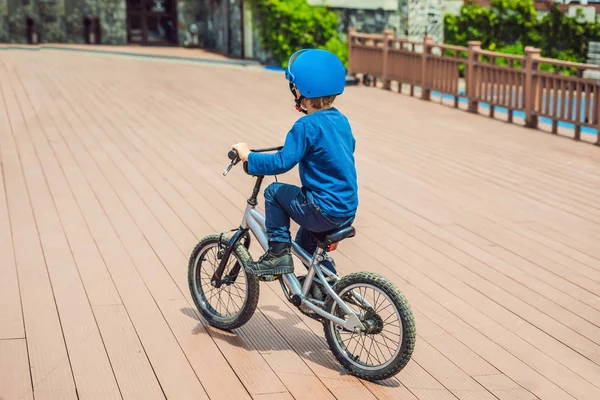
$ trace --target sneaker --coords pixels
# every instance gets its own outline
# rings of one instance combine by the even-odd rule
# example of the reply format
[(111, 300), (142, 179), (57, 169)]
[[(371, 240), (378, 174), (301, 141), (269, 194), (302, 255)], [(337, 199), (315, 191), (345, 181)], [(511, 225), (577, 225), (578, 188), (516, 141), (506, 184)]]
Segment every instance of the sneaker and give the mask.
[(293, 273), (294, 269), (293, 264), (293, 260), (289, 245), (290, 244), (276, 243), (272, 246), (270, 246), (269, 250), (255, 262), (249, 262), (246, 269), (249, 274), (260, 276), (270, 275), (272, 276)]

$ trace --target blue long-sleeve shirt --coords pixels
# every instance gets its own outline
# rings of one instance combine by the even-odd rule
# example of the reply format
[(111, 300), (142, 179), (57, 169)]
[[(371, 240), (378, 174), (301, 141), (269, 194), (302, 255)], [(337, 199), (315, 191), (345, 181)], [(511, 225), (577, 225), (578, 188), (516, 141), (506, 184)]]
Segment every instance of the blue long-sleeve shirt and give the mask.
[(293, 126), (287, 135), (283, 148), (276, 153), (250, 153), (248, 160), (248, 173), (255, 175), (275, 175), (282, 174), (292, 169), (295, 165), (299, 163), (299, 173), (302, 185), (312, 192), (316, 205), (326, 214), (333, 217), (348, 217), (355, 214), (358, 206), (358, 197), (357, 176), (355, 167), (354, 152), (356, 143), (348, 119), (334, 107), (326, 110), (320, 110), (300, 118)]

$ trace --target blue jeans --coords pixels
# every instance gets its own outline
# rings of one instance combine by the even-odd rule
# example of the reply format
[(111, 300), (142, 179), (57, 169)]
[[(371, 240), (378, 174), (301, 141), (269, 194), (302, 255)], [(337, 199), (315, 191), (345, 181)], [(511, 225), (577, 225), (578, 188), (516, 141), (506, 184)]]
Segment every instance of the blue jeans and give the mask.
[[(290, 218), (296, 222), (300, 227), (295, 240), (297, 244), (311, 255), (315, 252), (317, 245), (316, 241), (310, 232), (321, 233), (348, 226), (354, 221), (355, 216), (347, 217), (333, 217), (325, 214), (314, 204), (312, 193), (296, 186), (282, 183), (272, 183), (264, 191), (265, 205), (266, 230), (270, 242), (282, 242), (287, 243), (291, 242), (290, 225)], [(331, 262), (326, 261), (321, 264), (331, 271), (336, 272)]]

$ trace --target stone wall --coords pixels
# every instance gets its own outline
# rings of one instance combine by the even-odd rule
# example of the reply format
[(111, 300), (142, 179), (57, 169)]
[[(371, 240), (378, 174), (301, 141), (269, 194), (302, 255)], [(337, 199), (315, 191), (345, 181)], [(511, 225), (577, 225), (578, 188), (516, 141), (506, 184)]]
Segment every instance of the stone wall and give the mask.
[(84, 43), (84, 29), (83, 20), (85, 15), (99, 15), (95, 4), (91, 5), (83, 0), (65, 0), (66, 4), (65, 8), (66, 40), (67, 43), (75, 43), (79, 44)]
[[(244, 0), (232, 0), (229, 5), (229, 17), (231, 40), (231, 54), (236, 57), (241, 57), (242, 55), (243, 42), (242, 41), (243, 36), (242, 34), (243, 30), (242, 21), (241, 2)], [(223, 16), (226, 18), (226, 15)]]
[(8, 42), (19, 43), (26, 43), (27, 39), (26, 34), (26, 21), (29, 16), (35, 24), (39, 25), (39, 6), (32, 0), (7, 0), (7, 32)]
[[(204, 48), (217, 51), (223, 53), (227, 53), (229, 45), (229, 28), (228, 23), (231, 23), (231, 54), (239, 57), (243, 46), (242, 39), (242, 28), (241, 24), (242, 20), (240, 5), (242, 0), (178, 0), (178, 7), (179, 35), (179, 44), (184, 45), (189, 37), (190, 29), (193, 23), (197, 27), (198, 37), (198, 46)], [(228, 13), (230, 14), (229, 21), (227, 17)]]
[[(19, 43), (27, 43), (26, 21), (28, 16), (33, 20), (39, 39), (42, 43), (84, 43), (84, 17), (98, 17), (101, 25), (101, 44), (127, 44), (127, 27), (126, 0), (0, 0), (0, 42)], [(227, 53), (229, 44), (229, 34), (227, 12), (230, 12), (231, 36), (231, 50), (233, 55), (241, 56), (243, 46), (240, 5), (241, 0), (177, 0), (178, 24), (178, 43), (183, 46), (188, 38), (193, 23), (198, 28), (199, 47)]]
[(40, 39), (45, 42), (58, 43), (66, 41), (65, 14), (64, 0), (38, 0), (39, 14), (39, 23), (42, 28)]
[(406, 23), (405, 16), (398, 10), (393, 11), (380, 9), (376, 10), (352, 9), (344, 8), (346, 9), (334, 9), (338, 15), (338, 30), (342, 33), (347, 34), (349, 28), (356, 28), (359, 33), (381, 33), (386, 29), (394, 29), (397, 34), (404, 34)]
[[(83, 43), (84, 17), (99, 17), (101, 26), (101, 44), (127, 44), (126, 17), (126, 0), (0, 0), (0, 42), (26, 43), (26, 17), (31, 17), (35, 23), (38, 34), (42, 43), (58, 42), (63, 43)], [(177, 0), (178, 34), (178, 42), (180, 46), (185, 45), (190, 37), (190, 29), (194, 24), (198, 34), (198, 47), (225, 53), (240, 57), (244, 45), (242, 41), (242, 16), (240, 5), (243, 0)], [(355, 27), (359, 32), (372, 33), (380, 33), (386, 28), (393, 28), (401, 35), (405, 25), (400, 12), (380, 9), (376, 10), (350, 9), (334, 9), (339, 17), (338, 31), (345, 35), (350, 27)], [(253, 29), (251, 40), (253, 44), (253, 58), (265, 62), (269, 62), (269, 54), (262, 49), (259, 42), (257, 30)], [(399, 11), (407, 0), (399, 0)], [(259, 22), (253, 21), (254, 27)]]
[(99, 17), (102, 30), (102, 36), (101, 40), (102, 44), (122, 45), (127, 43), (127, 25), (126, 0), (101, 0), (98, 4), (98, 17)]
[(102, 43), (111, 44), (123, 44), (127, 42), (126, 29), (126, 6), (125, 0), (64, 0), (0, 0), (0, 38), (0, 42), (27, 43), (27, 17), (32, 19), (39, 42), (44, 43), (83, 43), (83, 21), (85, 16), (100, 18), (101, 27)]
[(9, 41), (9, 31), (8, 8), (8, 0), (0, 0), (0, 43), (5, 43)]

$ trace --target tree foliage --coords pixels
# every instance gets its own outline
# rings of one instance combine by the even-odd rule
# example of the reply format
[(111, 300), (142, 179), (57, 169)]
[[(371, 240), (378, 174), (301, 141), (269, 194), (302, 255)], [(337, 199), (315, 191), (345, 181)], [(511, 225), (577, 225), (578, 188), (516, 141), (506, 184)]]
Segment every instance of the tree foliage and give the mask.
[(348, 59), (348, 49), (346, 44), (342, 42), (340, 34), (337, 29), (338, 21), (337, 14), (325, 7), (308, 5), (307, 0), (248, 0), (258, 23), (259, 35), (262, 46), (269, 51), (277, 63), (286, 68), (289, 57), (295, 52), (303, 48), (320, 48), (328, 50), (337, 55), (346, 66)]
[(454, 16), (449, 14), (445, 16), (445, 41), (449, 44), (466, 46), (469, 40), (478, 40), (482, 42), (482, 47), (486, 49), (514, 54), (523, 54), (524, 46), (533, 46), (542, 49), (542, 56), (570, 61), (585, 62), (587, 55), (589, 41), (600, 40), (600, 23), (596, 21), (592, 23), (585, 23), (579, 22), (577, 17), (571, 17), (564, 15), (556, 4), (552, 4), (548, 13), (539, 20), (532, 0), (493, 0), (490, 8), (485, 8), (475, 4), (467, 3), (462, 6), (459, 16)]

